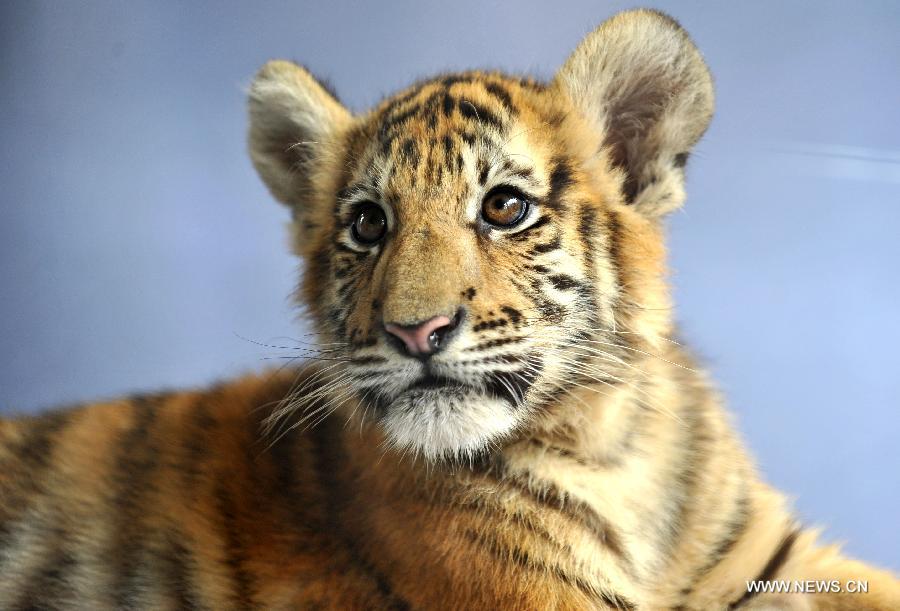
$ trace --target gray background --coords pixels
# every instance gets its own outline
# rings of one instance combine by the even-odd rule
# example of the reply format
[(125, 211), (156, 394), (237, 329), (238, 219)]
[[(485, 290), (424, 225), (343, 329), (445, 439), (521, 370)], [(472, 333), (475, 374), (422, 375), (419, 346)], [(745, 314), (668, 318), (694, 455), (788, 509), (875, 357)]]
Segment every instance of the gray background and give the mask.
[[(412, 79), (439, 70), (491, 66), (549, 77), (586, 32), (626, 3), (457, 2), (321, 3), (3, 2), (0, 16), (0, 409), (36, 410), (55, 404), (156, 387), (195, 385), (272, 364), (284, 351), (251, 344), (304, 333), (289, 299), (298, 263), (286, 254), (286, 211), (271, 201), (246, 159), (244, 90), (256, 68), (272, 56), (297, 59), (330, 78), (350, 107), (361, 110)], [(712, 369), (768, 479), (792, 495), (804, 520), (827, 525), (826, 538), (849, 541), (849, 552), (900, 570), (900, 417), (900, 380), (897, 352), (900, 330), (900, 2), (654, 3), (683, 22), (704, 53), (718, 84), (718, 114), (689, 166), (689, 204), (671, 219), (673, 276), (684, 334)]]

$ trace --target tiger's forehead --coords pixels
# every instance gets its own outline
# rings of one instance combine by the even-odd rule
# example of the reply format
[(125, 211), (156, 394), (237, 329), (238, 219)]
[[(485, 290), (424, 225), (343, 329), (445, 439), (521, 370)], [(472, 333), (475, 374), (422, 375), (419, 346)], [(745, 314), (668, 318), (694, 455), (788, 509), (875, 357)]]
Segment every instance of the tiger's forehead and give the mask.
[(426, 200), (435, 197), (443, 199), (450, 194), (462, 202), (474, 191), (487, 186), (502, 175), (530, 184), (531, 189), (540, 191), (546, 177), (546, 144), (541, 136), (548, 128), (546, 87), (532, 80), (510, 78), (499, 73), (472, 72), (443, 76), (418, 83), (388, 99), (362, 118), (363, 128), (355, 135), (356, 153), (353, 158), (355, 186), (365, 190), (374, 190), (383, 198), (399, 204), (408, 199)]

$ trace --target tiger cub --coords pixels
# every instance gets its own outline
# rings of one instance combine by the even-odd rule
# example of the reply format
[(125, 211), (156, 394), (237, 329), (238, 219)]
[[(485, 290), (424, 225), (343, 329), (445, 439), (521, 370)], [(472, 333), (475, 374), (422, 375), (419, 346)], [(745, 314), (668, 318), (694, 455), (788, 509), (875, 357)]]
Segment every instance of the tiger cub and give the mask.
[[(706, 129), (713, 110), (713, 83), (701, 56), (679, 24), (657, 11), (630, 11), (614, 17), (587, 36), (549, 83), (484, 72), (449, 74), (418, 83), (356, 117), (303, 68), (281, 60), (264, 65), (250, 88), (250, 156), (269, 190), (293, 212), (294, 248), (307, 261), (299, 291), (320, 335), (319, 351), (306, 367), (232, 381), (204, 391), (140, 396), (1, 423), (0, 440), (0, 608), (7, 609), (564, 609), (899, 609), (900, 585), (890, 574), (847, 559), (796, 523), (782, 496), (761, 481), (709, 382), (673, 337), (661, 218), (681, 205), (687, 154)], [(757, 592), (750, 584), (785, 580), (791, 592)], [(839, 584), (823, 593), (800, 592), (807, 580)]]

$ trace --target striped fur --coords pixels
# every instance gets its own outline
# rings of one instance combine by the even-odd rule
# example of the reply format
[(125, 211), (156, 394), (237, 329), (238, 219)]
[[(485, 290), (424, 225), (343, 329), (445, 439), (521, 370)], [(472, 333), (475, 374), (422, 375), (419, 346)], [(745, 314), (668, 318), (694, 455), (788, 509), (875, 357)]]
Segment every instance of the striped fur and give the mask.
[[(653, 11), (633, 11), (616, 16), (586, 38), (550, 84), (485, 72), (452, 73), (418, 83), (355, 117), (305, 70), (289, 62), (273, 61), (261, 70), (250, 91), (250, 154), (272, 194), (292, 208), (295, 250), (307, 261), (298, 293), (321, 339), (309, 363), (298, 368), (231, 381), (207, 390), (138, 396), (0, 423), (0, 608), (389, 609), (900, 609), (900, 584), (889, 574), (845, 558), (795, 521), (782, 496), (762, 482), (707, 379), (673, 336), (660, 217), (683, 202), (683, 165), (713, 112), (712, 82), (697, 50), (675, 21)], [(407, 325), (445, 314), (459, 323), (431, 359), (410, 358), (385, 330), (385, 325)], [(745, 584), (751, 579), (867, 580), (868, 594), (751, 594)], [(520, 224), (503, 228), (488, 224), (479, 212), (486, 195), (512, 191), (530, 204)], [(375, 243), (363, 243), (352, 228), (364, 205), (383, 209), (388, 233)]]

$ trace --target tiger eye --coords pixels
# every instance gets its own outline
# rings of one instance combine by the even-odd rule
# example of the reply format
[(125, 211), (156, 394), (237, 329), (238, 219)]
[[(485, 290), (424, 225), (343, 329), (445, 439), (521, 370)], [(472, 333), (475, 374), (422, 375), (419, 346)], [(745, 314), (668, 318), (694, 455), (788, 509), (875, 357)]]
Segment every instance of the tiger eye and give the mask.
[(489, 194), (483, 201), (481, 215), (486, 222), (492, 225), (500, 227), (512, 227), (523, 220), (528, 209), (527, 201), (517, 194), (507, 191), (498, 191)]
[(361, 207), (351, 228), (351, 231), (354, 239), (361, 244), (366, 245), (371, 245), (381, 240), (385, 235), (387, 228), (387, 220), (383, 209), (379, 206), (373, 203), (366, 203)]

